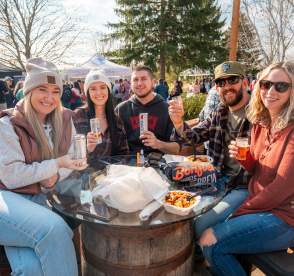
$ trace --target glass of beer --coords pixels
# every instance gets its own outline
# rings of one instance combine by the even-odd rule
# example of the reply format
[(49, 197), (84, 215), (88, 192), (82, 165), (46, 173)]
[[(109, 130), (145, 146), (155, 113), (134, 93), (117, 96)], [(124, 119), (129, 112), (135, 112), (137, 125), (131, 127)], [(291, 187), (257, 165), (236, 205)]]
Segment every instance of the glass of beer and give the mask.
[(85, 135), (81, 134), (76, 134), (74, 137), (74, 158), (75, 160), (79, 159), (83, 159), (87, 157), (86, 139)]
[(98, 118), (92, 118), (91, 120), (90, 118), (90, 122), (91, 132), (93, 132), (94, 133), (96, 138), (96, 142), (97, 144), (101, 144), (102, 142), (102, 138), (101, 131), (100, 122)]
[(172, 99), (176, 101), (179, 106), (182, 106), (183, 105), (183, 101), (181, 96), (174, 96)]
[(236, 145), (238, 148), (238, 152), (236, 158), (236, 159), (241, 160), (246, 160), (247, 153), (249, 150), (249, 141), (248, 137), (237, 137), (236, 140)]

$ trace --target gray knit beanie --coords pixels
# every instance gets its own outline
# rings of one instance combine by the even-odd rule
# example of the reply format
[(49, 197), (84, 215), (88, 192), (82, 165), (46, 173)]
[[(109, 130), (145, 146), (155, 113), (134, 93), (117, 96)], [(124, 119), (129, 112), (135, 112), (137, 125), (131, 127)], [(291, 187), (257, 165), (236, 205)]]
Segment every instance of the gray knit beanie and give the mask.
[(43, 84), (53, 84), (57, 85), (60, 89), (60, 97), (62, 94), (63, 88), (62, 79), (58, 72), (58, 70), (56, 66), (51, 62), (47, 61), (42, 58), (32, 58), (27, 60), (26, 67), (26, 72), (27, 74), (24, 82), (24, 86), (23, 89), (24, 95), (27, 95), (32, 89), (37, 87)]
[(91, 70), (87, 75), (85, 79), (84, 88), (85, 91), (87, 92), (89, 88), (89, 87), (92, 83), (100, 81), (101, 82), (105, 83), (108, 87), (111, 92), (111, 84), (109, 79), (99, 70)]

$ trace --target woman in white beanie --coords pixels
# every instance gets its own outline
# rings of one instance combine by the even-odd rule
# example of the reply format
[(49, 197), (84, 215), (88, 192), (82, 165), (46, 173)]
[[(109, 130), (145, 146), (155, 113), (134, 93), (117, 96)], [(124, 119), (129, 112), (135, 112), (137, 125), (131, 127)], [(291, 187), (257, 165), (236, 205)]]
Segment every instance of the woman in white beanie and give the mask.
[(62, 92), (62, 81), (55, 65), (40, 58), (29, 59), (26, 66), (27, 74), (23, 87), (24, 99), (13, 109), (0, 112), (0, 244), (4, 245), (6, 253), (12, 269), (12, 274), (33, 276), (44, 275), (49, 276), (56, 275), (65, 276), (78, 275), (75, 253), (72, 241), (72, 231), (61, 217), (45, 207), (46, 196), (42, 192), (42, 188), (52, 188), (60, 178), (66, 177), (71, 171), (84, 169), (87, 165), (85, 160), (71, 160), (69, 153), (73, 152), (72, 143), (75, 130), (71, 118), (71, 112), (62, 108), (60, 99)]
[[(111, 90), (111, 84), (109, 80), (102, 72), (95, 70), (89, 72), (86, 77), (84, 87), (86, 92), (87, 102), (87, 106), (81, 107), (75, 110), (74, 122), (78, 133), (82, 133), (87, 135), (87, 147), (89, 155), (88, 158), (90, 164), (95, 166), (95, 161), (102, 156), (129, 154), (129, 151), (126, 134), (124, 129), (123, 124), (115, 114), (112, 101)], [(94, 133), (91, 132), (90, 125), (90, 118), (98, 118), (100, 123), (102, 138), (102, 143), (97, 143), (97, 138)]]

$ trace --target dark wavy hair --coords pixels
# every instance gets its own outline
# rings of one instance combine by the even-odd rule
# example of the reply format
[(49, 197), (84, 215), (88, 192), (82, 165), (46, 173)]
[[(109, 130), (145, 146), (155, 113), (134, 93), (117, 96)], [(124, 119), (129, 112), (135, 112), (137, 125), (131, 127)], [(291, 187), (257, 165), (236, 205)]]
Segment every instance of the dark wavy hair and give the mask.
[[(117, 120), (116, 116), (115, 116), (113, 103), (112, 98), (112, 96), (108, 87), (107, 86), (108, 92), (108, 99), (105, 106), (106, 120), (107, 118), (108, 128), (110, 133), (110, 137), (112, 142), (112, 146), (111, 155), (115, 155), (118, 150), (117, 131), (118, 131)], [(88, 112), (88, 116), (89, 120), (96, 117), (94, 104), (89, 95), (88, 90), (86, 94), (87, 96)]]

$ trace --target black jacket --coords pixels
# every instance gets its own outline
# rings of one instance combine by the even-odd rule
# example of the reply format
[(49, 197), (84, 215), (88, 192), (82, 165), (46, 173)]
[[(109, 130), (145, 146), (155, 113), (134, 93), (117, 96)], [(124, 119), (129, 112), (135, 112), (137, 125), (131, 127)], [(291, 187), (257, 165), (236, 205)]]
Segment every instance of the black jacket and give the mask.
[(144, 146), (139, 138), (140, 134), (139, 117), (139, 113), (148, 113), (148, 130), (154, 133), (158, 139), (166, 142), (170, 141), (170, 137), (172, 132), (173, 126), (168, 113), (168, 104), (163, 100), (161, 96), (156, 95), (153, 100), (148, 103), (144, 105), (141, 102), (137, 100), (136, 96), (132, 96), (129, 100), (123, 102), (118, 105), (115, 110), (116, 112), (123, 122), (126, 133), (129, 146), (131, 153), (135, 153), (143, 149), (144, 149), (145, 154), (156, 150)]

